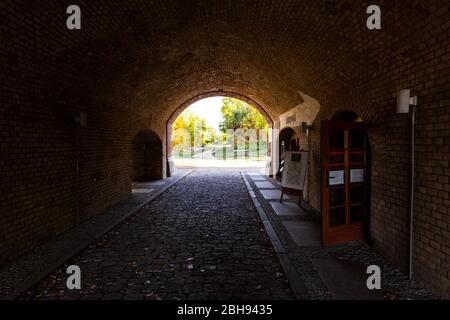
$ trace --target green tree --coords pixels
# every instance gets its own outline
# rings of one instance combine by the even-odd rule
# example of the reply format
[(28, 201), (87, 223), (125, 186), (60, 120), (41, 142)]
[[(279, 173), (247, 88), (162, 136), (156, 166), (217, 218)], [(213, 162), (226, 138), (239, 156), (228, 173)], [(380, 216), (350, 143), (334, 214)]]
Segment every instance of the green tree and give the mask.
[(225, 97), (223, 100), (223, 104), (221, 110), (224, 120), (220, 124), (220, 129), (222, 132), (226, 132), (226, 130), (231, 129), (235, 130), (240, 128), (245, 129), (268, 129), (268, 124), (264, 117), (258, 110), (244, 102), (240, 100), (233, 98)]
[[(266, 120), (262, 114), (256, 109), (243, 101), (234, 98), (226, 97), (223, 100), (223, 104), (221, 110), (224, 119), (220, 124), (220, 130), (225, 134), (229, 129), (236, 130), (240, 128), (244, 130), (254, 129), (256, 133), (257, 139), (256, 143), (257, 145), (257, 153), (259, 157), (260, 143), (259, 137), (260, 135), (260, 130), (265, 130), (266, 136), (268, 132), (268, 125)], [(235, 136), (234, 138), (233, 144), (235, 152), (237, 149), (237, 138)], [(245, 149), (248, 150), (250, 143), (246, 137)], [(237, 158), (236, 151), (233, 155)], [(245, 153), (248, 155), (248, 151)]]

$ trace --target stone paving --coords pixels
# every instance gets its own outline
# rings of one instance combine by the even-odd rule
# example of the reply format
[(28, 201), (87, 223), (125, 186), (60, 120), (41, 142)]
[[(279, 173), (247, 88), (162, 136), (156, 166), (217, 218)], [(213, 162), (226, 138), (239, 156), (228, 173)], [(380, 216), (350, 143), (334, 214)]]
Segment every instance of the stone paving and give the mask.
[[(436, 298), (418, 282), (409, 280), (406, 276), (375, 252), (367, 245), (360, 241), (356, 241), (329, 248), (322, 248), (319, 244), (299, 246), (294, 236), (290, 234), (286, 227), (290, 222), (301, 221), (317, 224), (317, 217), (307, 210), (301, 209), (302, 214), (296, 215), (277, 215), (274, 209), (274, 200), (267, 196), (267, 189), (259, 189), (257, 183), (263, 181), (260, 178), (256, 179), (247, 173), (252, 188), (258, 200), (265, 211), (282, 244), (287, 251), (290, 258), (305, 286), (308, 296), (305, 298), (314, 300), (339, 299), (343, 297), (336, 297), (321, 277), (315, 261), (337, 261), (353, 263), (360, 266), (379, 265), (382, 271), (382, 286), (384, 299), (432, 299)], [(356, 290), (345, 297), (359, 298), (360, 291)], [(273, 179), (266, 177), (265, 181), (273, 183), (273, 189), (279, 189), (278, 185)], [(291, 206), (297, 201), (296, 197), (291, 197), (292, 199), (282, 202)]]
[[(146, 299), (153, 300), (164, 299), (295, 299), (262, 223), (245, 187), (239, 170), (194, 170), (193, 172), (166, 191), (121, 224), (95, 242), (85, 250), (20, 298), (25, 299)], [(65, 286), (66, 266), (74, 263), (82, 268), (82, 290), (69, 291)]]
[[(412, 281), (363, 243), (358, 241), (329, 248), (322, 248), (319, 241), (305, 241), (305, 235), (291, 234), (301, 225), (317, 223), (315, 218), (309, 211), (296, 207), (296, 198), (292, 197), (284, 201), (284, 211), (280, 210), (278, 201), (264, 191), (278, 191), (279, 187), (272, 179), (250, 172), (243, 174), (253, 191), (248, 192), (239, 170), (198, 169), (177, 183), (129, 218), (93, 243), (89, 247), (22, 296), (22, 299), (144, 299), (152, 300), (167, 299), (296, 299), (250, 196), (256, 196), (281, 244), (305, 291), (300, 298), (317, 300), (328, 299), (435, 299), (420, 283)], [(382, 268), (382, 292), (370, 293), (364, 286), (364, 267), (374, 263)], [(80, 265), (82, 272), (82, 291), (70, 291), (65, 288), (66, 269), (69, 264)], [(357, 287), (353, 288), (354, 273), (358, 273)], [(152, 187), (135, 185), (134, 190)]]
[(182, 169), (177, 171), (172, 177), (162, 180), (140, 183), (134, 183), (132, 187), (132, 193), (128, 198), (105, 210), (105, 211), (62, 234), (50, 241), (42, 244), (33, 249), (32, 251), (18, 259), (10, 262), (0, 268), (0, 299), (4, 299), (8, 300), (15, 299), (46, 276), (50, 274), (63, 263), (73, 257), (86, 248), (95, 240), (99, 238), (139, 210), (144, 205), (156, 197), (185, 176), (191, 171)]

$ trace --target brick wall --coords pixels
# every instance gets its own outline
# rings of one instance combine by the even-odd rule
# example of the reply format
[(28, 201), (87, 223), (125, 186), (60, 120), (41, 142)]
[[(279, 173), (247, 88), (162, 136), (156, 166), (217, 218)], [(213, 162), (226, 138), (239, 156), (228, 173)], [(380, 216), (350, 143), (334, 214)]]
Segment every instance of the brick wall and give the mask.
[[(412, 58), (399, 55), (395, 64), (385, 69), (381, 68), (362, 86), (362, 90), (354, 91), (338, 96), (330, 96), (329, 100), (320, 100), (322, 109), (315, 121), (311, 137), (312, 162), (316, 164), (310, 168), (310, 202), (315, 208), (320, 209), (320, 120), (330, 120), (338, 110), (351, 110), (361, 116), (367, 125), (370, 143), (372, 160), (371, 211), (371, 236), (376, 249), (404, 271), (408, 270), (411, 158), (411, 115), (396, 114), (396, 92), (403, 88), (411, 88), (412, 94), (420, 97), (416, 117), (416, 176), (414, 256), (413, 271), (415, 277), (424, 283), (437, 294), (445, 298), (450, 298), (450, 237), (449, 174), (450, 146), (450, 48), (449, 43), (450, 33), (447, 27), (446, 32), (436, 34), (424, 32), (414, 40)], [(429, 32), (431, 27), (425, 27)]]
[[(338, 110), (352, 110), (361, 116), (368, 126), (372, 155), (372, 236), (376, 248), (404, 270), (407, 261), (409, 197), (410, 133), (408, 115), (395, 115), (396, 91), (409, 87), (419, 98), (417, 129), (417, 154), (415, 275), (438, 294), (448, 298), (450, 246), (449, 178), (450, 16), (447, 0), (405, 1), (373, 1), (381, 5), (383, 14), (382, 31), (367, 31), (365, 7), (360, 1), (237, 1), (231, 2), (189, 1), (76, 1), (82, 9), (82, 31), (68, 31), (65, 27), (66, 11), (69, 1), (34, 1), (0, 1), (0, 129), (0, 262), (13, 258), (74, 226), (76, 207), (76, 144), (79, 148), (80, 172), (80, 209), (83, 219), (89, 218), (128, 195), (130, 191), (133, 137), (142, 129), (151, 129), (160, 136), (164, 160), (166, 149), (166, 124), (173, 112), (187, 101), (207, 92), (233, 92), (255, 101), (273, 120), (303, 102), (300, 90), (320, 101), (321, 108), (311, 131), (311, 164), (308, 184), (310, 203), (320, 210), (320, 120), (331, 118)], [(88, 127), (75, 129), (72, 116), (79, 111), (87, 111)], [(162, 161), (162, 171), (165, 175), (166, 161)]]
[[(104, 97), (93, 95), (98, 72), (79, 66), (87, 61), (88, 54), (70, 50), (72, 45), (80, 41), (80, 34), (72, 34), (70, 38), (59, 25), (65, 21), (63, 6), (54, 2), (46, 4), (40, 9), (26, 1), (0, 2), (2, 40), (0, 44), (0, 127), (1, 131), (0, 156), (0, 264), (17, 257), (38, 245), (57, 236), (75, 225), (78, 202), (81, 221), (85, 221), (129, 195), (131, 182), (129, 161), (132, 137), (129, 130), (133, 113), (125, 110), (115, 101), (107, 101)], [(87, 128), (76, 128), (74, 118), (79, 111), (87, 111)], [(76, 182), (76, 157), (79, 153), (79, 188)]]

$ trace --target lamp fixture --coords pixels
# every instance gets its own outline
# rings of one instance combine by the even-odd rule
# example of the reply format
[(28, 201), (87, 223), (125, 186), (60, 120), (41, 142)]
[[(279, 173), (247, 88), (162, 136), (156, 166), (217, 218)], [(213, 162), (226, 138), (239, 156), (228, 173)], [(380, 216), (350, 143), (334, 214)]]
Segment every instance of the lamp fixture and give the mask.
[(397, 114), (402, 114), (409, 113), (410, 111), (410, 106), (417, 106), (417, 96), (411, 97), (411, 90), (409, 89), (403, 89), (399, 91), (397, 101)]

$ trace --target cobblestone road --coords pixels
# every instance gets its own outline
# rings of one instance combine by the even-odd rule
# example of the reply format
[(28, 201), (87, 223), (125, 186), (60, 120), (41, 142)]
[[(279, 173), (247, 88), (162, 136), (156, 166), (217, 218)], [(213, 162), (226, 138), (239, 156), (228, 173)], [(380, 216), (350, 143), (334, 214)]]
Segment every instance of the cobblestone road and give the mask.
[(57, 270), (22, 298), (61, 299), (289, 299), (294, 297), (258, 215), (247, 192), (238, 170), (194, 170), (192, 174), (183, 179), (133, 216), (97, 241), (67, 264), (80, 265), (82, 272), (82, 291), (68, 291), (65, 286), (65, 266)]

